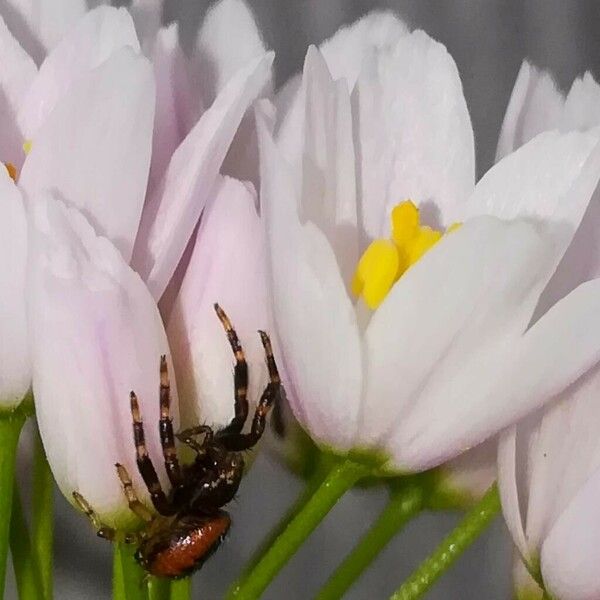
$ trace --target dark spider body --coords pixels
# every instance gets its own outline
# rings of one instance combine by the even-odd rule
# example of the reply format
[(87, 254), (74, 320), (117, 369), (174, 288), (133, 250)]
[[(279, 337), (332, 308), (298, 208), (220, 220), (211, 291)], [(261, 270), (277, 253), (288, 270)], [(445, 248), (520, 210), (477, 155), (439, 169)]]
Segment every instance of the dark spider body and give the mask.
[[(158, 577), (177, 578), (187, 576), (202, 565), (217, 549), (231, 526), (231, 518), (222, 508), (235, 497), (245, 468), (242, 452), (257, 444), (264, 431), (267, 415), (277, 398), (284, 394), (267, 333), (259, 332), (264, 347), (269, 375), (269, 381), (257, 405), (249, 433), (241, 433), (248, 416), (247, 388), (248, 384), (248, 370), (242, 348), (235, 331), (223, 310), (216, 304), (215, 309), (224, 327), (235, 357), (234, 379), (235, 397), (235, 415), (228, 426), (215, 432), (210, 426), (202, 425), (174, 434), (170, 412), (170, 387), (165, 355), (160, 359), (160, 412), (159, 431), (166, 471), (172, 486), (169, 493), (165, 495), (145, 446), (144, 428), (136, 394), (131, 392), (130, 398), (137, 466), (159, 516), (153, 515), (137, 498), (129, 474), (123, 465), (116, 463), (117, 472), (130, 508), (145, 523), (145, 527), (137, 533), (125, 535), (125, 542), (137, 544), (136, 558), (148, 573)], [(91, 520), (99, 536), (113, 541), (118, 536), (115, 530), (102, 524), (92, 507), (78, 492), (72, 492), (75, 501)], [(180, 465), (175, 446), (175, 437), (195, 451), (195, 460), (189, 465)]]

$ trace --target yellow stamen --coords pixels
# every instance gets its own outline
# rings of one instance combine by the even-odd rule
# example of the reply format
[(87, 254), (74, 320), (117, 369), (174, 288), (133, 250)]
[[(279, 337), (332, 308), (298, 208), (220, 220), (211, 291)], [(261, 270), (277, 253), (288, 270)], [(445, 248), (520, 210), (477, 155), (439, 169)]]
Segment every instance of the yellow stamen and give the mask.
[(398, 277), (399, 265), (399, 257), (396, 247), (390, 240), (379, 239), (372, 242), (363, 254), (358, 264), (352, 283), (352, 290), (355, 295), (362, 295), (365, 302), (371, 309), (375, 309), (383, 300)]
[(460, 227), (461, 223), (455, 223), (448, 227), (445, 233), (420, 224), (419, 210), (412, 201), (406, 200), (395, 206), (391, 214), (391, 239), (376, 239), (368, 247), (359, 261), (352, 283), (352, 290), (355, 295), (361, 296), (369, 308), (374, 309), (380, 305), (395, 282), (445, 235), (454, 231)]
[(4, 165), (9, 175), (14, 182), (16, 182), (18, 174), (17, 169), (13, 163), (9, 162), (5, 163), (4, 164)]
[(23, 150), (26, 155), (29, 154), (32, 148), (32, 140), (25, 140), (23, 144)]

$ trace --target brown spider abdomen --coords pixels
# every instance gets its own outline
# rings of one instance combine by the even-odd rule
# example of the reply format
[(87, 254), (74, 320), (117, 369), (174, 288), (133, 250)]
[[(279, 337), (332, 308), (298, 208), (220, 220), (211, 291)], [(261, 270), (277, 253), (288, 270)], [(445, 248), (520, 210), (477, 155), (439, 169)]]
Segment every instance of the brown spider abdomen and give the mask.
[(140, 549), (143, 555), (141, 561), (150, 574), (158, 577), (171, 578), (178, 578), (189, 574), (201, 566), (213, 553), (219, 546), (230, 526), (231, 520), (228, 514), (222, 510), (213, 515), (200, 518), (188, 528), (176, 530), (166, 544), (159, 544), (146, 552)]

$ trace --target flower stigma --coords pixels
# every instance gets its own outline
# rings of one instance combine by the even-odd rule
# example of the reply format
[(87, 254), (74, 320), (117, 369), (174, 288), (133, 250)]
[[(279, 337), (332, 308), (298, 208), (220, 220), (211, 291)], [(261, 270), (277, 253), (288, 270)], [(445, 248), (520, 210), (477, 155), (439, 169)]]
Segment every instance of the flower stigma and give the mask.
[(368, 307), (374, 310), (381, 304), (396, 281), (445, 235), (457, 229), (461, 223), (456, 223), (447, 228), (445, 232), (420, 224), (419, 208), (410, 200), (405, 200), (394, 207), (391, 214), (391, 237), (387, 239), (375, 239), (367, 248), (359, 260), (352, 282), (352, 291), (357, 296), (361, 296)]

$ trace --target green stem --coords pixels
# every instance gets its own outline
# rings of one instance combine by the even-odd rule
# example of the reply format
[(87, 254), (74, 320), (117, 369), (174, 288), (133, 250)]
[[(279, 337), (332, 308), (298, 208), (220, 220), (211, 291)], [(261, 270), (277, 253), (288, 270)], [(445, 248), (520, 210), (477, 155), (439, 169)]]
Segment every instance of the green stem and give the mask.
[(32, 519), (32, 536), (33, 548), (36, 554), (43, 586), (44, 596), (49, 599), (53, 597), (53, 479), (39, 434), (37, 432), (35, 442), (33, 472)]
[(12, 412), (0, 414), (0, 598), (4, 598), (4, 592), (7, 555), (8, 551), (14, 481), (16, 452), (19, 436), (25, 420), (25, 413), (18, 409)]
[(148, 600), (170, 600), (170, 580), (162, 578), (150, 577), (148, 580)]
[(186, 578), (174, 581), (171, 583), (170, 600), (189, 600), (191, 597), (192, 582), (191, 578)]
[(309, 500), (300, 510), (270, 547), (252, 571), (246, 576), (237, 581), (230, 589), (226, 598), (240, 600), (254, 600), (260, 596), (274, 578), (341, 497), (362, 477), (368, 474), (372, 469), (366, 465), (348, 460), (335, 465)]
[(135, 547), (119, 542), (114, 545), (113, 574), (113, 600), (146, 600), (145, 573), (134, 558)]
[(372, 562), (375, 558), (406, 523), (418, 514), (423, 508), (424, 493), (421, 485), (415, 481), (410, 481), (392, 491), (389, 503), (371, 528), (339, 566), (317, 595), (315, 600), (335, 600), (343, 597), (345, 593)]
[(12, 508), (10, 530), (10, 546), (15, 577), (20, 600), (38, 600), (42, 598), (50, 599), (45, 595), (42, 586), (42, 582), (36, 558), (32, 552), (29, 534), (17, 487), (13, 488)]
[(292, 520), (307, 503), (322, 483), (332, 465), (330, 457), (324, 454), (319, 460), (314, 471), (307, 481), (305, 487), (290, 509), (284, 515), (281, 519), (260, 543), (245, 566), (240, 579), (245, 579), (256, 566), (262, 557), (287, 527)]
[(494, 484), (486, 493), (482, 499), (469, 511), (458, 525), (442, 542), (435, 550), (413, 573), (391, 597), (390, 600), (415, 600), (422, 597), (438, 579), (477, 538), (490, 524), (500, 510), (500, 502), (496, 484)]

